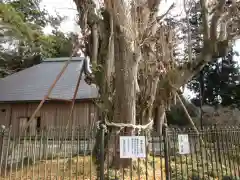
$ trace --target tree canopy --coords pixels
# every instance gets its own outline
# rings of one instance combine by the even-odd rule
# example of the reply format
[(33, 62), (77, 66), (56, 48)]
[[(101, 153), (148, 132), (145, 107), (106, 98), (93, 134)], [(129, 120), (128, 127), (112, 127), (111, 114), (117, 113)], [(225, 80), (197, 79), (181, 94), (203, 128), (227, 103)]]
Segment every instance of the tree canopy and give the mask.
[[(188, 86), (197, 93), (197, 97), (192, 100), (195, 104), (199, 106), (199, 100), (201, 99), (200, 94), (201, 91), (202, 97), (202, 103), (208, 105), (215, 106), (220, 105), (227, 106), (231, 106), (235, 105), (239, 106), (239, 96), (238, 92), (239, 84), (239, 76), (240, 74), (238, 64), (239, 63), (234, 60), (234, 56), (237, 54), (232, 50), (231, 50), (226, 57), (216, 60), (209, 64), (205, 66), (201, 73), (197, 75), (195, 79)], [(201, 87), (201, 82), (202, 84), (203, 87)]]
[[(76, 36), (73, 34), (65, 34), (59, 30), (59, 26), (64, 19), (65, 18), (58, 15), (53, 16), (48, 13), (45, 9), (40, 9), (40, 0), (19, 0), (13, 1), (9, 0), (5, 0), (0, 5), (0, 16), (1, 20), (0, 24), (1, 28), (0, 47), (0, 76), (4, 76), (15, 72), (33, 65), (41, 62), (41, 59), (47, 57), (57, 57), (70, 56), (71, 51), (72, 47), (72, 39)], [(44, 34), (43, 29), (49, 25), (53, 28), (53, 32), (49, 35)]]
[[(238, 78), (240, 74), (239, 69), (238, 63), (234, 59), (238, 54), (233, 49), (233, 44), (229, 46), (229, 51), (224, 57), (216, 58), (218, 57), (213, 57), (211, 62), (207, 63), (203, 69), (198, 73), (188, 85), (188, 87), (196, 93), (197, 97), (192, 100), (193, 104), (200, 106), (200, 99), (202, 100), (202, 104), (212, 105), (214, 106), (220, 104), (224, 106), (227, 106), (239, 104), (239, 96), (236, 92), (239, 84)], [(191, 9), (189, 13), (189, 19), (190, 31), (192, 43), (192, 57), (196, 57), (200, 53), (200, 49), (203, 43), (203, 39), (199, 31), (199, 27), (203, 26), (201, 17), (202, 15), (200, 2), (197, 2)], [(184, 32), (187, 32), (188, 28), (184, 28)], [(185, 21), (187, 19), (182, 19)], [(185, 39), (188, 37), (184, 37)]]

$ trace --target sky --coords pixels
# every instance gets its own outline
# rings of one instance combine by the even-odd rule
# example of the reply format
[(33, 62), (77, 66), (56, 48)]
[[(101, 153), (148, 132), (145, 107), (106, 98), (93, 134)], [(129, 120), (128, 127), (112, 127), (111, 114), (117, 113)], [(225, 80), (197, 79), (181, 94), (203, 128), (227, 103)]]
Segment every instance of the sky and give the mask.
[[(79, 29), (76, 23), (76, 18), (77, 12), (76, 7), (73, 1), (74, 0), (42, 0), (42, 1), (41, 5), (51, 14), (56, 14), (56, 12), (60, 14), (62, 16), (66, 16), (67, 19), (64, 22), (61, 26), (61, 29), (63, 32), (78, 31)], [(49, 27), (45, 29), (46, 34), (51, 32), (51, 28)]]
[[(66, 20), (62, 23), (61, 28), (62, 32), (79, 32), (79, 28), (77, 24), (76, 23), (77, 12), (75, 4), (72, 0), (42, 0), (42, 7), (44, 7), (49, 13), (54, 14), (58, 13), (62, 16), (66, 16)], [(161, 9), (160, 13), (166, 11), (173, 2), (175, 2), (175, 7), (172, 11), (174, 16), (177, 12), (179, 15), (179, 11), (182, 15), (183, 13), (183, 6), (182, 4), (184, 0), (163, 0), (162, 2)], [(185, 97), (190, 98), (194, 97), (195, 95), (190, 90), (186, 89), (185, 89), (184, 93)], [(240, 40), (236, 42), (235, 49), (240, 52)], [(48, 27), (45, 29), (45, 33), (51, 33), (51, 29), (52, 28)], [(240, 57), (238, 57), (239, 61), (240, 63)]]
[[(75, 23), (77, 12), (75, 4), (73, 1), (74, 0), (42, 0), (42, 4), (41, 2), (42, 7), (43, 7), (48, 10), (49, 13), (54, 14), (57, 12), (61, 15), (67, 17), (67, 20), (63, 23), (61, 28), (64, 32), (75, 31), (79, 30), (79, 29), (76, 23)], [(162, 2), (161, 11), (165, 12), (171, 4), (172, 4), (173, 0), (163, 0)], [(175, 0), (173, 1), (177, 4), (176, 5), (175, 9), (178, 9), (177, 11), (172, 11), (175, 12), (179, 12), (179, 7), (181, 7), (183, 0)], [(50, 28), (46, 28), (45, 32), (48, 33), (52, 32)]]

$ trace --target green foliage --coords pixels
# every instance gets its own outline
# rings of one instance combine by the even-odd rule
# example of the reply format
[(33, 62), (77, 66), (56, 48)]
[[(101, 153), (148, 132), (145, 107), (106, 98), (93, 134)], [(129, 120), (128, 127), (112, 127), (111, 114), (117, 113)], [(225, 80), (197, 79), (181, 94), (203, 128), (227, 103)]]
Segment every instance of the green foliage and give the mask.
[[(166, 113), (167, 118), (168, 120), (168, 124), (171, 125), (185, 126), (190, 124), (189, 121), (189, 120), (183, 108), (180, 103), (180, 102), (177, 101), (176, 105), (172, 105), (171, 110), (167, 112)], [(190, 102), (187, 100), (182, 96), (181, 97), (181, 98), (185, 106), (188, 111), (189, 115), (194, 119), (192, 120), (197, 119), (200, 117), (200, 113), (199, 108), (198, 108)]]
[(43, 27), (47, 26), (50, 21), (49, 20), (49, 16), (46, 10), (42, 9), (40, 9), (40, 5), (39, 7), (41, 1), (37, 0), (16, 0), (14, 1), (10, 1), (9, 4), (10, 5), (19, 13), (21, 13), (23, 21), (28, 23), (36, 27), (39, 26), (39, 27)]
[(72, 39), (77, 35), (73, 34), (67, 34), (67, 35), (62, 32), (58, 31), (54, 31), (53, 34), (49, 35), (44, 35), (40, 37), (42, 39), (40, 39), (42, 46), (42, 56), (45, 57), (67, 57), (71, 55), (72, 47)]
[(22, 38), (26, 39), (30, 41), (33, 39), (32, 30), (29, 28), (28, 23), (23, 21), (23, 15), (19, 12), (16, 11), (10, 4), (6, 4), (2, 3), (1, 5), (0, 3), (0, 16), (1, 20), (0, 24), (3, 31), (1, 32), (1, 36), (12, 35), (13, 35), (17, 38)]
[[(41, 62), (41, 59), (47, 57), (57, 57), (70, 56), (71, 51), (72, 47), (72, 39), (77, 35), (71, 34), (64, 34), (63, 32), (59, 31), (59, 27), (64, 18), (58, 15), (54, 16), (50, 16), (46, 10), (40, 8), (40, 0), (5, 0), (0, 5), (0, 19), (1, 17), (0, 25), (2, 29), (0, 36), (0, 77), (2, 77), (12, 73), (28, 67)], [(51, 35), (45, 35), (42, 30), (48, 25), (52, 26), (54, 29)], [(13, 48), (6, 47), (6, 45), (11, 45)]]
[[(194, 91), (199, 93), (199, 85), (200, 81), (204, 86), (201, 90), (203, 95), (202, 100), (204, 104), (212, 105), (216, 105), (220, 104), (224, 106), (230, 106), (234, 105), (238, 107), (240, 107), (240, 101), (239, 103), (240, 97), (239, 90), (239, 68), (236, 61), (233, 58), (236, 52), (230, 51), (228, 55), (225, 58), (217, 60), (210, 64), (209, 64), (204, 68), (202, 73), (203, 75), (202, 77), (199, 75), (196, 77), (194, 82), (190, 83), (189, 87)], [(198, 94), (196, 99), (193, 100), (197, 105), (200, 98), (200, 95)]]
[[(214, 106), (220, 104), (224, 106), (227, 106), (235, 104), (240, 107), (239, 104), (239, 98), (238, 89), (239, 83), (238, 79), (239, 75), (239, 68), (236, 61), (235, 62), (234, 57), (236, 54), (232, 48), (229, 53), (223, 58), (216, 59), (212, 62), (206, 65), (202, 71), (194, 77), (192, 81), (188, 84), (188, 88), (192, 90), (197, 94), (197, 98), (192, 101), (195, 105), (200, 106), (200, 98), (203, 104), (213, 105)], [(201, 7), (199, 2), (191, 9), (189, 18), (191, 30), (191, 37), (193, 44), (192, 43), (193, 51), (193, 60), (198, 55), (201, 50), (202, 46), (202, 38), (201, 33), (202, 35), (201, 28), (202, 24), (201, 15)], [(187, 33), (187, 28), (184, 28), (183, 31), (186, 36)], [(202, 95), (202, 98), (200, 96), (200, 91)], [(185, 35), (183, 38), (187, 39)]]

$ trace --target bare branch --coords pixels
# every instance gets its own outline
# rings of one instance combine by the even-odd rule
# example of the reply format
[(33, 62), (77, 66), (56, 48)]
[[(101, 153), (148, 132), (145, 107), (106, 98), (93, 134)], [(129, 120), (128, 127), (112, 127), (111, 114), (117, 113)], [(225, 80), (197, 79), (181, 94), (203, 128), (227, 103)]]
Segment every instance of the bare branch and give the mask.
[(199, 72), (200, 72), (203, 67), (214, 58), (212, 58), (212, 54), (209, 50), (209, 52), (202, 52), (196, 59), (192, 65), (194, 67), (188, 68), (190, 67), (186, 67), (182, 72), (180, 70), (178, 77), (177, 76), (178, 80), (175, 82), (177, 83), (172, 86), (177, 89), (178, 89), (185, 84), (190, 80)]
[(113, 25), (114, 21), (113, 23), (113, 18), (112, 11), (109, 11), (110, 15), (110, 35), (108, 41), (108, 59), (106, 63), (106, 71), (107, 69), (106, 76), (107, 82), (110, 83), (111, 77), (111, 75), (114, 70), (114, 36), (113, 27), (114, 29)]
[(159, 16), (156, 18), (158, 22), (162, 20), (168, 13), (169, 15), (169, 13), (175, 6), (175, 5), (173, 2), (172, 4), (165, 13), (160, 16)]

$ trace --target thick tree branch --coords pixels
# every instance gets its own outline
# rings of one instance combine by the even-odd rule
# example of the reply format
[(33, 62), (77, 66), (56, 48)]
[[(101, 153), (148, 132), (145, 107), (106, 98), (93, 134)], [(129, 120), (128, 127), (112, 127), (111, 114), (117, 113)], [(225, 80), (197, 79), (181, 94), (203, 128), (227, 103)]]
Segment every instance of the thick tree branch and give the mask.
[(157, 11), (158, 7), (161, 2), (161, 0), (148, 0), (148, 8), (152, 11)]
[(186, 0), (184, 0), (184, 10), (186, 14), (187, 24), (187, 28), (188, 32), (187, 30), (188, 34), (187, 32), (188, 42), (188, 60), (191, 61), (192, 61), (192, 49), (191, 34), (191, 30), (189, 18), (189, 14), (191, 7), (188, 11), (187, 8), (187, 4)]
[(127, 38), (131, 39), (133, 39), (129, 37), (131, 37), (132, 33), (131, 33), (133, 29), (132, 30), (132, 25), (130, 19), (130, 17), (128, 17), (125, 11), (127, 7), (126, 6), (124, 2), (125, 1), (119, 1), (111, 0), (111, 2), (113, 6), (113, 18), (114, 26), (117, 26), (119, 29)]
[(173, 84), (174, 88), (178, 89), (185, 84), (190, 80), (199, 72), (200, 72), (203, 67), (214, 58), (212, 58), (212, 53), (206, 51), (205, 53), (203, 52), (198, 56), (190, 68), (188, 67), (184, 68), (183, 71), (180, 71), (175, 84), (174, 85)]
[(114, 73), (114, 33), (113, 28), (114, 30), (114, 24), (113, 19), (112, 8), (111, 10), (109, 6), (109, 12), (110, 34), (108, 41), (108, 58), (106, 64), (106, 70), (105, 68), (106, 72), (106, 79), (108, 84), (108, 88), (110, 88), (109, 86), (111, 82), (112, 76), (113, 71)]
[(98, 29), (98, 25), (95, 23), (92, 27), (92, 34), (93, 46), (93, 50), (91, 59), (92, 63), (96, 65), (97, 63), (98, 52), (99, 44), (99, 38)]
[(201, 8), (202, 17), (203, 29), (203, 34), (204, 40), (208, 40), (209, 38), (209, 33), (208, 18), (208, 11), (206, 3), (206, 0), (200, 0)]
[(230, 21), (228, 15), (223, 16), (219, 21), (220, 25), (218, 40), (218, 41), (222, 41), (228, 39), (228, 34), (226, 33), (228, 33), (227, 29), (228, 31), (228, 26)]
[(222, 16), (224, 12), (224, 6), (226, 2), (226, 0), (219, 0), (218, 4), (216, 8), (211, 21), (210, 32), (210, 38), (212, 41), (216, 41), (217, 39), (217, 28), (219, 21)]
[[(220, 41), (217, 37), (217, 27), (221, 17), (223, 16), (224, 12), (224, 7), (226, 0), (219, 0), (214, 12), (213, 16), (211, 20), (210, 29), (210, 38), (208, 33), (209, 27), (207, 19), (207, 8), (205, 2), (205, 0), (201, 0), (201, 2), (203, 17), (202, 15), (204, 34), (204, 45), (201, 52), (194, 62), (194, 63), (190, 64), (190, 67), (186, 66), (179, 76), (177, 82), (174, 86), (175, 88), (179, 88), (190, 80), (208, 63), (214, 59), (212, 57), (216, 54), (214, 53), (218, 53), (219, 49), (216, 49), (216, 47), (214, 47), (220, 43)], [(222, 36), (223, 32), (220, 31), (221, 36)], [(225, 29), (225, 25), (221, 27)], [(226, 47), (228, 43), (226, 41)]]
[(169, 14), (170, 11), (174, 8), (175, 4), (173, 2), (172, 4), (167, 10), (167, 11), (160, 16), (159, 16), (156, 18), (159, 23), (167, 14)]

